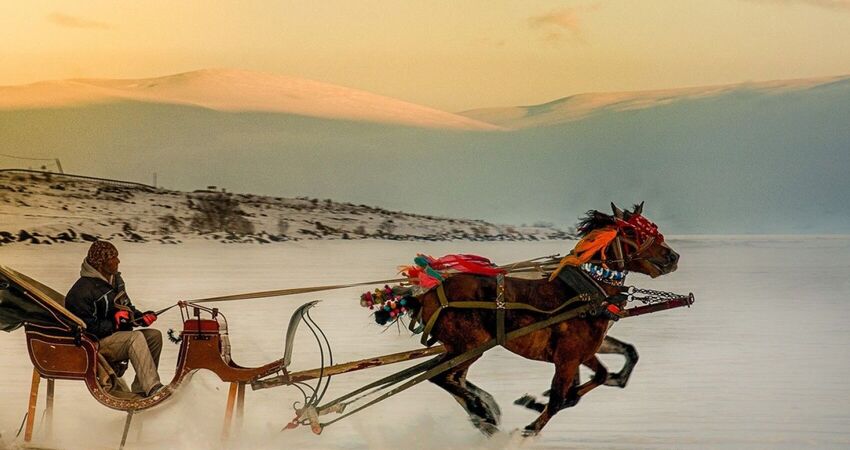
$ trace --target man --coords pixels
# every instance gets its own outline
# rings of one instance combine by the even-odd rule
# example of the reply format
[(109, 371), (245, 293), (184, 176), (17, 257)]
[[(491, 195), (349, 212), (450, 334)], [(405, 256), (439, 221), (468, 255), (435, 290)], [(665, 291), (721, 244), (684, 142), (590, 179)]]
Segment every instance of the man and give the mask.
[(111, 363), (130, 361), (136, 373), (136, 377), (132, 385), (132, 391), (144, 396), (151, 396), (164, 388), (157, 372), (162, 345), (162, 333), (155, 329), (132, 330), (134, 326), (148, 327), (158, 318), (152, 310), (143, 313), (134, 307), (126, 293), (124, 283), (118, 270), (119, 263), (118, 252), (114, 245), (107, 241), (99, 240), (92, 243), (82, 264), (80, 278), (67, 293), (65, 303), (66, 308), (86, 323), (86, 331), (99, 339), (99, 352)]

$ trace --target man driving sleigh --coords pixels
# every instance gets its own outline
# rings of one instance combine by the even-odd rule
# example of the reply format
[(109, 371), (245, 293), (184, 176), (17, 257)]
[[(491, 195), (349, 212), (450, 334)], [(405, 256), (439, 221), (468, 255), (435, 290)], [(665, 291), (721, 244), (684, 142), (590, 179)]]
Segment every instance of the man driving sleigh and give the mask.
[[(80, 277), (66, 295), (65, 305), (68, 310), (85, 322), (87, 332), (95, 336), (99, 342), (99, 352), (112, 366), (129, 360), (137, 374), (131, 388), (133, 392), (143, 396), (151, 396), (163, 389), (157, 370), (162, 346), (162, 335), (159, 330), (148, 328), (157, 318), (153, 311), (142, 312), (135, 308), (125, 290), (125, 286), (118, 269), (119, 261), (117, 248), (110, 242), (99, 240), (92, 243), (81, 266)], [(135, 331), (134, 327), (145, 327)]]

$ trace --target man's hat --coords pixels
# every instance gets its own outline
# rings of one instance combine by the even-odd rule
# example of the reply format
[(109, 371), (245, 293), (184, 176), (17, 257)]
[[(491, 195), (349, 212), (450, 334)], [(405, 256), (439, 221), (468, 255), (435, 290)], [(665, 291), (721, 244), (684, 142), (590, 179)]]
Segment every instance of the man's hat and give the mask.
[(93, 268), (101, 268), (109, 259), (118, 255), (118, 252), (115, 246), (110, 242), (102, 240), (98, 240), (93, 242), (88, 251), (86, 260)]

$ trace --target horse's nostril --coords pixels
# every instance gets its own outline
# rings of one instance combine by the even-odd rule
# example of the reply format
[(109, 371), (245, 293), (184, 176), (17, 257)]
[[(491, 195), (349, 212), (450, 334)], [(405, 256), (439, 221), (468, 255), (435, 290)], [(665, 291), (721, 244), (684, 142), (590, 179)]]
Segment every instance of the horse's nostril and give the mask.
[(673, 264), (677, 263), (679, 259), (679, 255), (675, 252), (670, 252), (668, 255), (668, 260)]

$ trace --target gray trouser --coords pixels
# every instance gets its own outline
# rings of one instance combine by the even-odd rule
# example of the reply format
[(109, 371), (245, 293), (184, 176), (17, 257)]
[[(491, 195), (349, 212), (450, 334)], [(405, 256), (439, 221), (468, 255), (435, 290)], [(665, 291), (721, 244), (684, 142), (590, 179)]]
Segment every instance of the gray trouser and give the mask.
[(161, 382), (157, 371), (162, 347), (162, 334), (159, 330), (147, 328), (133, 331), (119, 331), (99, 340), (99, 351), (109, 362), (116, 362), (125, 361), (129, 359), (136, 373), (136, 377), (133, 382), (132, 387), (133, 392), (148, 394), (153, 387)]

